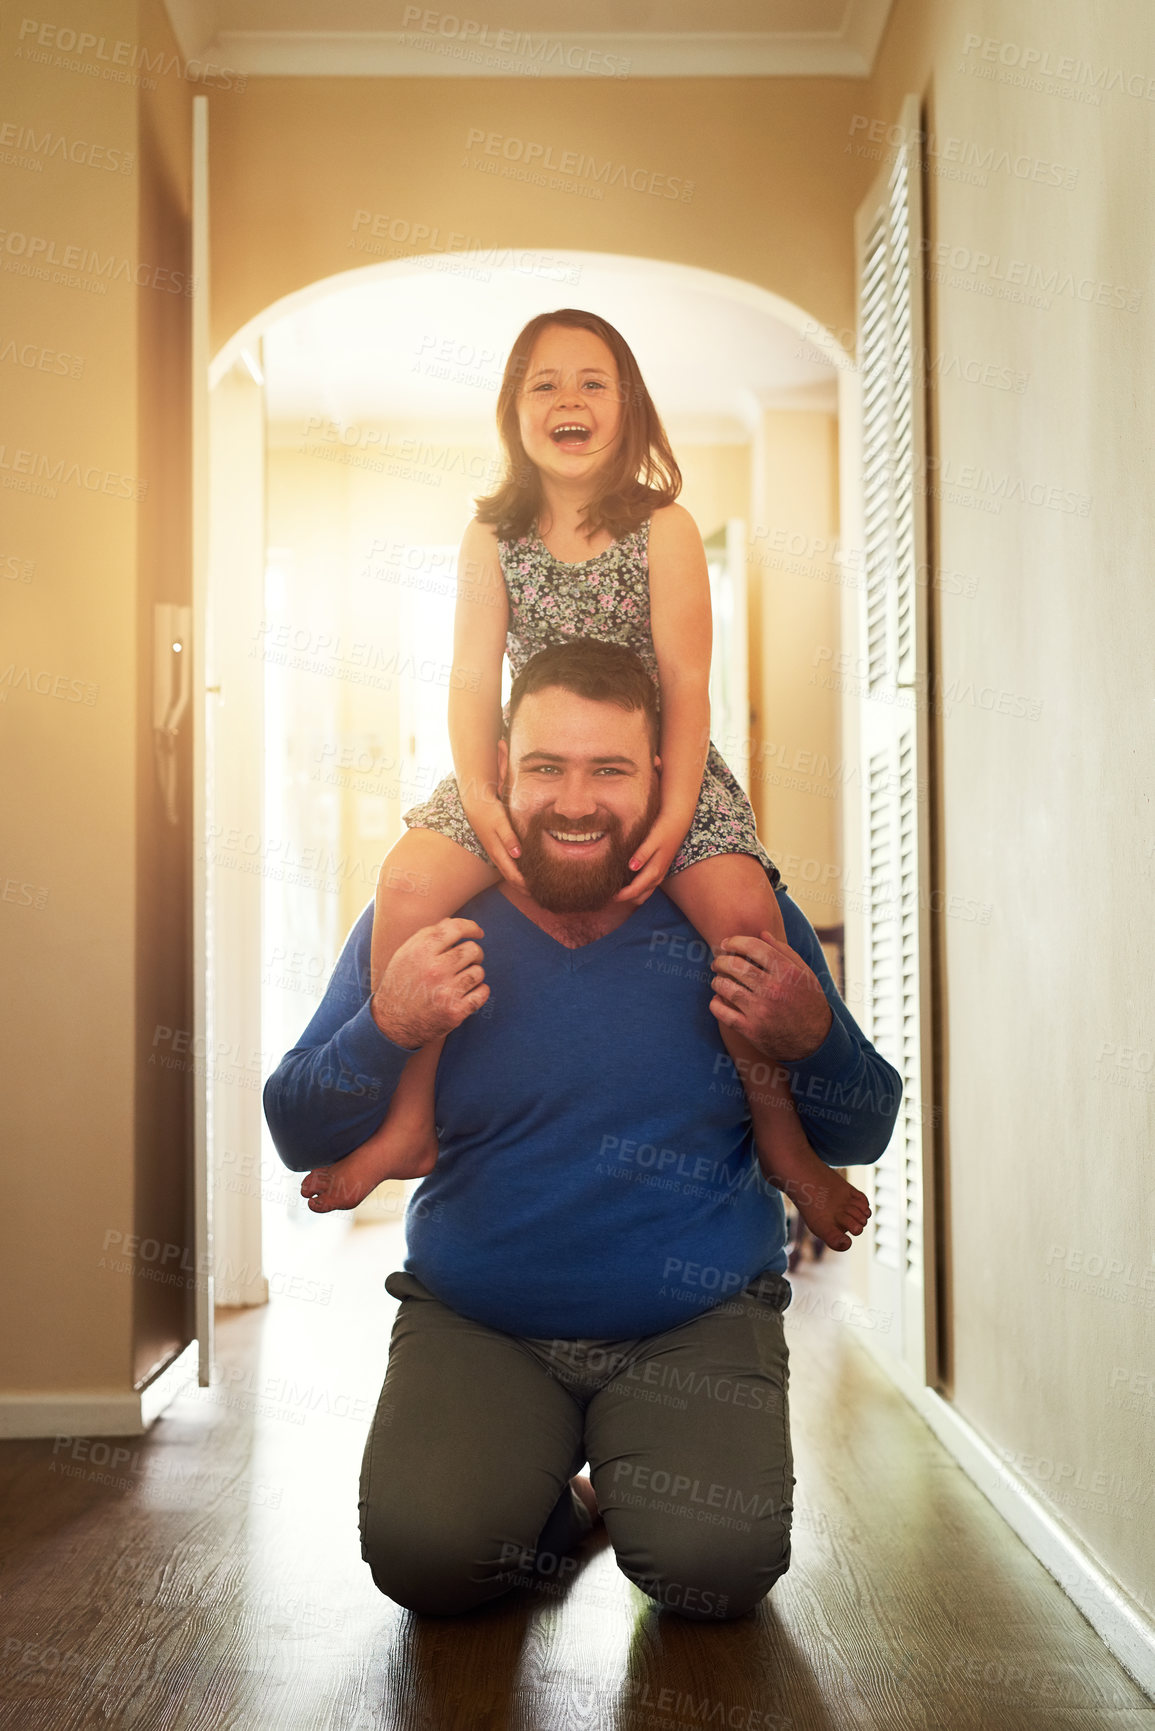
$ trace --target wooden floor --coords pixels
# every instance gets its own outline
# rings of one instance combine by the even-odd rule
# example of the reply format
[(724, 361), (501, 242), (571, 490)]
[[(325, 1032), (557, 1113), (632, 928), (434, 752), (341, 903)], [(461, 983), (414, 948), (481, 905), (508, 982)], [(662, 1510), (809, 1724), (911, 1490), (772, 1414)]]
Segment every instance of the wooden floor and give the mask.
[(836, 1270), (809, 1265), (795, 1277), (797, 1308), (788, 1314), (798, 1500), (792, 1569), (753, 1616), (725, 1625), (691, 1624), (656, 1609), (618, 1573), (603, 1532), (564, 1592), (526, 1592), (458, 1620), (417, 1619), (378, 1595), (358, 1554), (356, 1482), (365, 1429), (383, 1372), (394, 1305), (380, 1284), (402, 1255), (396, 1227), (376, 1226), (324, 1238), (313, 1287), (281, 1295), (267, 1310), (223, 1316), (219, 1332), (220, 1386), (182, 1396), (146, 1438), (0, 1444), (0, 1726), (36, 1731), (131, 1727), (147, 1731), (367, 1731), (376, 1727), (434, 1731), (684, 1731), (705, 1726), (746, 1731), (936, 1728), (952, 1731), (1155, 1731), (1155, 1711), (1071, 1604), (878, 1371), (860, 1341), (829, 1313)]

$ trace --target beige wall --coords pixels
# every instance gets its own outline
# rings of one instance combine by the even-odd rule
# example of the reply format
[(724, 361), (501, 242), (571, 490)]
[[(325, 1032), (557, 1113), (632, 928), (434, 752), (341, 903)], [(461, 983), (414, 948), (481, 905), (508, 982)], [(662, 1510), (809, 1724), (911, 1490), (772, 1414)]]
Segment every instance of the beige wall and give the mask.
[[(4, 360), (4, 701), (0, 713), (7, 827), (2, 938), (5, 957), (3, 1147), (24, 1181), (9, 1184), (0, 1305), (21, 1324), (6, 1330), (0, 1357), (3, 1390), (121, 1392), (187, 1336), (181, 1297), (123, 1271), (115, 1248), (135, 1231), (184, 1234), (184, 1085), (147, 1069), (155, 1025), (188, 1025), (181, 963), (188, 902), (179, 877), (180, 839), (161, 831), (151, 758), (152, 599), (187, 600), (188, 568), (183, 437), (187, 405), (181, 358), (188, 300), (101, 270), (103, 264), (183, 268), (182, 189), (187, 182), (188, 88), (163, 82), (147, 100), (134, 87), (16, 58), (18, 16), (4, 23), (4, 118), (132, 158), (128, 172), (47, 156), (41, 169), (5, 164), (4, 331), (41, 364)], [(100, 25), (111, 37), (172, 47), (159, 6), (109, 0)], [(89, 9), (66, 2), (53, 15), (62, 28), (91, 29)], [(41, 462), (61, 476), (29, 492), (11, 484)], [(67, 248), (99, 251), (100, 261), (68, 259)], [(42, 245), (34, 274), (25, 274), (33, 239)]]
[[(136, 1090), (134, 1228), (138, 1237), (167, 1246), (191, 1246), (192, 1189), (189, 1156), (193, 1077), (188, 1067), (165, 1070), (147, 1060), (167, 1043), (157, 1030), (191, 1027), (191, 732), (191, 710), (178, 749), (178, 825), (170, 824), (161, 811), (154, 760), (152, 697), (153, 613), (155, 602), (188, 603), (191, 599), (189, 464), (190, 357), (189, 298), (148, 289), (137, 296), (138, 442), (141, 472), (149, 477), (149, 489), (140, 508), (136, 608), (135, 736), (137, 792)], [(138, 250), (143, 257), (186, 275), (189, 269), (190, 122), (187, 85), (169, 75), (141, 94), (139, 112)], [(133, 1383), (141, 1383), (193, 1336), (191, 1287), (148, 1278), (156, 1264), (142, 1259), (134, 1290)], [(155, 0), (140, 9), (141, 40), (152, 58), (176, 49), (162, 4)]]
[(838, 533), (836, 417), (818, 411), (765, 409), (754, 447), (754, 504), (748, 560), (751, 607), (751, 681), (755, 744), (751, 762), (751, 790), (762, 836), (795, 900), (816, 927), (842, 924), (843, 900), (839, 830), (841, 791), (838, 697), (811, 679), (821, 654), (839, 645), (839, 597), (833, 553)]
[[(272, 302), (315, 281), (382, 258), (474, 246), (553, 252), (572, 248), (666, 259), (723, 272), (764, 285), (835, 326), (852, 322), (852, 265), (845, 241), (853, 209), (842, 151), (849, 117), (860, 101), (862, 84), (847, 79), (558, 80), (268, 79), (212, 95), (214, 349)], [(515, 154), (527, 145), (552, 146), (557, 162), (568, 152), (662, 178), (654, 194), (585, 180), (572, 191), (530, 184), (489, 171), (521, 167), (469, 140), (476, 134)], [(385, 238), (372, 238), (375, 219)]]
[[(1149, 556), (1155, 350), (1149, 306), (1155, 106), (1141, 95), (1106, 89), (1097, 104), (1072, 100), (1074, 62), (1143, 90), (1155, 72), (1155, 16), (1147, 6), (1099, 9), (1029, 0), (944, 5), (898, 0), (871, 85), (858, 94), (861, 115), (891, 121), (906, 91), (924, 92), (939, 152), (929, 185), (930, 239), (956, 252), (954, 269), (931, 286), (931, 353), (943, 358), (930, 409), (939, 494), (933, 501), (940, 570), (954, 576), (931, 596), (938, 675), (942, 840), (938, 888), (982, 915), (940, 918), (953, 1386), (955, 1404), (1150, 1613), (1154, 1608), (1155, 1502), (1150, 1497), (1150, 1422), (1155, 1261), (1149, 1153), (1155, 1011), (1149, 962), (1154, 835), (1146, 793), (1155, 772), (1150, 696), (1155, 639)], [(990, 76), (1029, 49), (1071, 62), (1054, 95)], [(993, 148), (1027, 169), (1076, 181), (1065, 189), (992, 165), (984, 186), (962, 182), (948, 153)], [(1031, 271), (1060, 273), (1047, 305), (1015, 299), (1016, 278)], [(1023, 392), (961, 378), (989, 366), (1028, 375)], [(1144, 296), (1139, 313), (1093, 303), (1097, 284)], [(864, 192), (878, 162), (846, 158), (847, 172)], [(1043, 504), (997, 497), (1021, 479)], [(1089, 303), (1059, 283), (1091, 283)], [(999, 262), (970, 268), (977, 252)]]
[[(619, 252), (712, 268), (761, 285), (802, 307), (817, 321), (844, 330), (853, 320), (852, 224), (855, 182), (842, 151), (864, 87), (851, 80), (694, 80), (692, 98), (685, 80), (544, 86), (522, 80), (396, 81), (383, 103), (377, 81), (268, 79), (212, 96), (214, 340), (218, 346), (271, 303), (316, 281), (386, 258), (472, 247)], [(754, 620), (765, 616), (774, 634), (751, 694), (753, 746), (772, 745), (751, 785), (755, 808), (771, 851), (795, 862), (788, 879), (816, 924), (839, 923), (838, 777), (783, 769), (784, 762), (838, 766), (837, 719), (829, 694), (808, 684), (813, 645), (837, 643), (837, 599), (822, 553), (801, 578), (763, 542), (754, 544), (749, 580)], [(764, 529), (832, 541), (837, 529), (835, 425), (830, 415), (768, 411), (767, 474), (752, 477), (745, 447), (677, 449), (687, 478), (683, 500), (706, 536), (729, 514), (750, 519), (752, 493), (765, 481), (770, 522)], [(676, 200), (607, 186), (600, 200), (484, 171), (511, 167), (470, 136), (499, 134), (502, 149), (533, 143), (647, 168), (679, 181)], [(693, 143), (687, 142), (687, 106), (694, 114)]]
[(730, 519), (737, 518), (749, 525), (751, 505), (751, 447), (747, 444), (689, 444), (675, 438), (673, 442), (683, 481), (680, 501), (693, 517), (703, 538), (708, 539)]

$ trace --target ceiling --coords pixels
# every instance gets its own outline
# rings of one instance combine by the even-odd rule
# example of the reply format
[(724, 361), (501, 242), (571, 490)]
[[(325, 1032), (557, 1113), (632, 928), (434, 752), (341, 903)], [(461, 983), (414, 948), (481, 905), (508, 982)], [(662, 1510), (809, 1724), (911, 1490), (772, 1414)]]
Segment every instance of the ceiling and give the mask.
[(466, 253), (409, 261), (383, 275), (321, 292), (264, 330), (263, 359), (272, 442), (299, 441), (311, 416), (338, 423), (353, 446), (360, 427), (399, 424), (409, 436), (451, 432), (459, 440), (493, 443), (497, 391), (505, 358), (519, 328), (538, 312), (571, 305), (595, 310), (619, 329), (633, 350), (674, 444), (746, 442), (764, 406), (836, 408), (836, 370), (792, 328), (752, 301), (735, 300), (707, 276), (645, 261), (560, 253), (543, 260), (519, 253), (520, 268), (471, 262)]
[(179, 45), (187, 58), (210, 61), (238, 73), (274, 76), (551, 77), (869, 76), (893, 0), (581, 0), (495, 0), (442, 7), (377, 0), (165, 0)]

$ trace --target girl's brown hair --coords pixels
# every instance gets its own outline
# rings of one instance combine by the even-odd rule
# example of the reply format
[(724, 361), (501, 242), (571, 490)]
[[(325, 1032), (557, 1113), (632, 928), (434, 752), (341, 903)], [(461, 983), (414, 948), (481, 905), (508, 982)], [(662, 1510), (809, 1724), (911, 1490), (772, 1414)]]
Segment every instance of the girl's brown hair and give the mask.
[(588, 536), (603, 528), (619, 538), (635, 529), (659, 507), (673, 502), (682, 488), (681, 473), (633, 353), (619, 332), (599, 315), (569, 308), (539, 315), (529, 321), (516, 338), (506, 364), (497, 405), (497, 424), (506, 459), (505, 475), (495, 492), (475, 500), (478, 521), (496, 526), (499, 539), (512, 541), (530, 533), (543, 504), (540, 475), (524, 449), (518, 421), (518, 399), (535, 343), (542, 332), (553, 325), (586, 330), (600, 338), (610, 350), (617, 367), (623, 413), (617, 453), (601, 479), (599, 489), (584, 511), (581, 526)]

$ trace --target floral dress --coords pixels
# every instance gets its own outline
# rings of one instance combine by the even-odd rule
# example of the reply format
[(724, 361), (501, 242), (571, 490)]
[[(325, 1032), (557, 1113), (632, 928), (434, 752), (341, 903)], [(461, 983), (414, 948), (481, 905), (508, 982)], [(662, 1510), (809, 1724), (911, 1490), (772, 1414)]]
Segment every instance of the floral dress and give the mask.
[[(563, 562), (550, 553), (536, 532), (514, 541), (499, 541), (499, 557), (511, 610), (505, 648), (514, 678), (538, 651), (571, 637), (586, 636), (623, 644), (636, 652), (657, 685), (660, 679), (650, 624), (647, 521), (597, 555), (576, 565)], [(711, 741), (694, 819), (669, 869), (670, 876), (699, 861), (722, 854), (747, 853), (760, 860), (776, 890), (781, 876), (757, 836), (753, 811), (745, 793)], [(434, 829), (492, 865), (465, 814), (453, 774), (440, 781), (427, 801), (403, 813), (407, 826)]]

